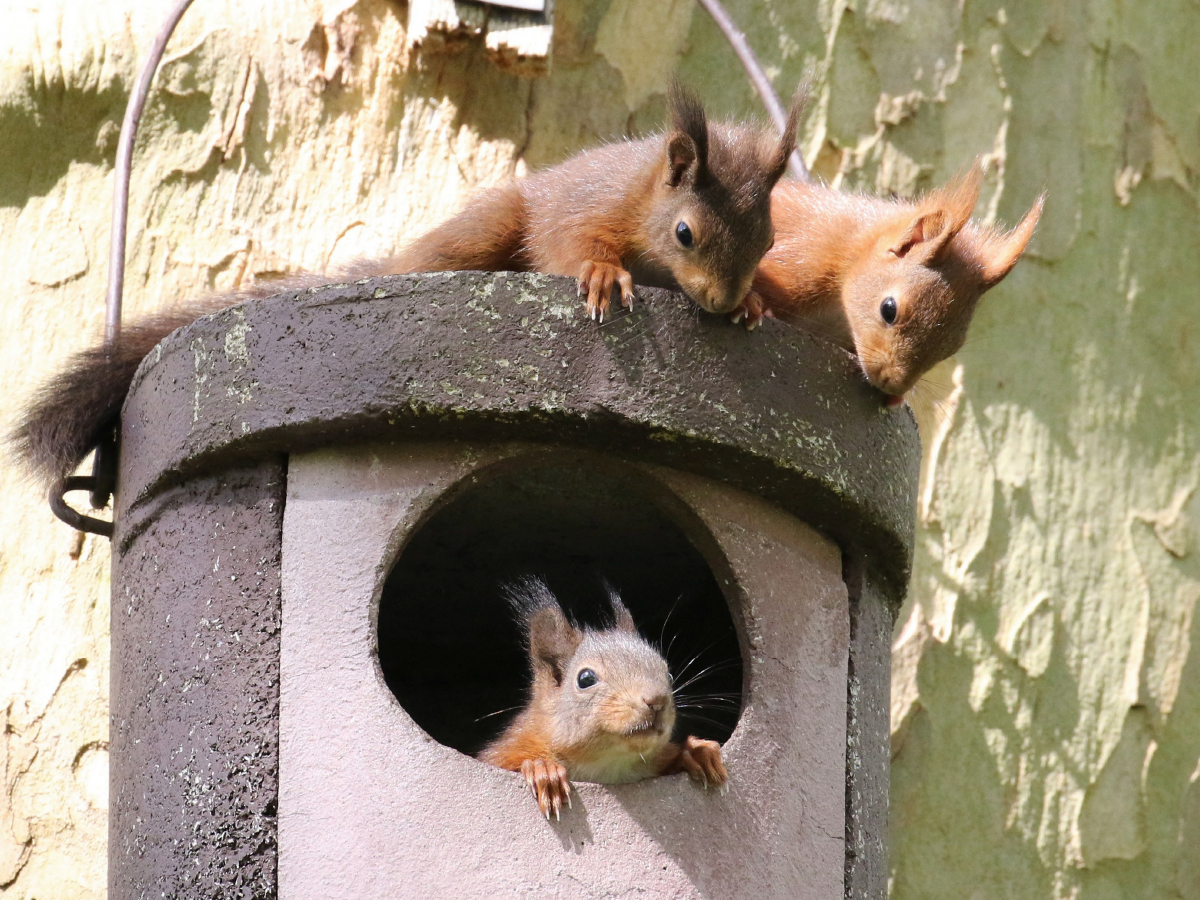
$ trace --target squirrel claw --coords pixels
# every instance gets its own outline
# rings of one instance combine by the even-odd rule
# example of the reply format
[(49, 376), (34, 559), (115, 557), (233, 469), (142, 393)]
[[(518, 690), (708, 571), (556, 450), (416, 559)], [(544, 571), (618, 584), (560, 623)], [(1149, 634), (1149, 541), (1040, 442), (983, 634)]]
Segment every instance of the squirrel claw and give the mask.
[(760, 325), (765, 318), (774, 318), (772, 312), (767, 308), (763, 299), (757, 292), (751, 290), (734, 311), (730, 315), (731, 320), (735, 325), (744, 321), (747, 330), (752, 331)]
[(586, 309), (592, 319), (602, 324), (610, 306), (614, 287), (620, 287), (621, 304), (631, 309), (634, 298), (632, 276), (618, 264), (600, 261), (586, 260), (583, 265), (578, 280), (579, 294), (587, 294)]
[(721, 748), (717, 742), (688, 736), (680, 754), (680, 765), (693, 780), (700, 782), (706, 791), (711, 786), (721, 789), (727, 786), (728, 776), (721, 758)]
[(565, 799), (570, 806), (571, 785), (565, 768), (552, 760), (540, 759), (524, 760), (521, 766), (521, 772), (533, 793), (540, 811), (549, 822), (552, 811), (557, 821), (561, 821), (561, 808)]

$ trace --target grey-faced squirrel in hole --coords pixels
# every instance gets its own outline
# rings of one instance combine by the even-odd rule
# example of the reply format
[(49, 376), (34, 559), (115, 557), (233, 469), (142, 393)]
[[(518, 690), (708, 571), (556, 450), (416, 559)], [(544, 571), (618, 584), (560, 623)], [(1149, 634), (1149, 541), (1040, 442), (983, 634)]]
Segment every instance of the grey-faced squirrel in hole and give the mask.
[(768, 314), (806, 324), (855, 354), (868, 381), (888, 396), (890, 405), (898, 405), (909, 390), (936, 364), (956, 353), (963, 344), (980, 296), (1008, 275), (1028, 245), (1046, 200), (1043, 193), (1015, 228), (1008, 232), (969, 221), (981, 188), (982, 169), (976, 165), (966, 174), (916, 201), (890, 200), (834, 190), (815, 182), (782, 180), (773, 191), (772, 210), (777, 241), (759, 264), (752, 291), (734, 319), (744, 315), (752, 326)]
[(543, 815), (559, 817), (563, 806), (571, 803), (571, 780), (604, 783), (625, 783), (683, 771), (706, 787), (724, 788), (728, 778), (718, 743), (688, 735), (679, 744), (671, 740), (677, 713), (667, 660), (637, 632), (633, 618), (614, 590), (608, 589), (614, 618), (611, 627), (594, 630), (573, 625), (544, 581), (529, 577), (509, 585), (505, 591), (522, 622), (532, 672), (528, 701), (504, 732), (479, 752), (478, 759), (523, 774)]
[(70, 473), (116, 422), (139, 362), (164, 336), (203, 315), (287, 289), (381, 275), (450, 270), (530, 271), (576, 277), (590, 316), (603, 320), (615, 287), (627, 306), (633, 302), (633, 282), (680, 288), (702, 307), (713, 312), (732, 312), (748, 293), (757, 263), (773, 242), (770, 192), (786, 168), (795, 140), (795, 129), (806, 94), (803, 87), (795, 94), (785, 135), (739, 124), (710, 124), (698, 98), (676, 85), (667, 94), (672, 126), (664, 135), (614, 143), (583, 152), (559, 165), (511, 184), (486, 190), (460, 212), (392, 258), (352, 263), (333, 277), (305, 274), (209, 297), (126, 324), (114, 346), (99, 345), (77, 353), (36, 392), (9, 441), (34, 475), (52, 485)]

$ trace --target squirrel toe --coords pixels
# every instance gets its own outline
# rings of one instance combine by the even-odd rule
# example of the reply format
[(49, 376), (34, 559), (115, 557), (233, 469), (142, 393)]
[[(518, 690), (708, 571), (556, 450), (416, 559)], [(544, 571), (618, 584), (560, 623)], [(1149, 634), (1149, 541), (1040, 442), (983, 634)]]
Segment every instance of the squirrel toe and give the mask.
[(721, 758), (721, 748), (717, 742), (688, 736), (680, 756), (680, 764), (693, 780), (700, 781), (706, 790), (711, 786), (721, 788), (727, 783), (728, 775)]
[(571, 785), (565, 768), (552, 760), (536, 759), (523, 761), (520, 770), (533, 793), (541, 813), (549, 820), (552, 812), (557, 820), (561, 820), (561, 810), (564, 804), (571, 806), (570, 797)]
[(760, 325), (768, 317), (773, 317), (771, 311), (767, 308), (764, 299), (756, 292), (751, 290), (734, 311), (729, 315), (734, 324), (744, 322), (746, 328), (751, 331)]
[(620, 286), (621, 292), (621, 301), (623, 306), (631, 310), (633, 309), (635, 295), (633, 289), (633, 282), (631, 274), (628, 271), (621, 269), (617, 277), (617, 281)]
[(614, 286), (620, 286), (622, 305), (631, 308), (634, 298), (632, 276), (618, 265), (602, 261), (588, 260), (583, 264), (578, 280), (579, 292), (587, 294), (586, 309), (590, 318), (602, 324), (609, 310)]

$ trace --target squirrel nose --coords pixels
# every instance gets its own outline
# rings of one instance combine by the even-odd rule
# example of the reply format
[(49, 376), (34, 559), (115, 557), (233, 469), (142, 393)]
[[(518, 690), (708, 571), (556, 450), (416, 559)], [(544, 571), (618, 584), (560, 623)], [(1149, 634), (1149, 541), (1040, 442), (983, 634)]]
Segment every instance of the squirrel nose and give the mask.
[(882, 390), (890, 394), (894, 395), (903, 393), (900, 389), (903, 378), (897, 367), (889, 365), (882, 368), (877, 372), (876, 379), (877, 386)]
[(738, 295), (736, 289), (722, 291), (715, 290), (711, 293), (709, 299), (712, 311), (720, 314), (729, 313), (735, 310), (745, 295), (745, 291)]
[(654, 721), (656, 725), (662, 720), (662, 716), (672, 699), (665, 694), (656, 694), (652, 697), (642, 697), (642, 702), (646, 704), (654, 715)]
[(669, 697), (665, 694), (660, 694), (647, 698), (643, 698), (643, 700), (651, 711), (652, 725), (656, 730), (662, 727), (664, 715), (669, 702)]

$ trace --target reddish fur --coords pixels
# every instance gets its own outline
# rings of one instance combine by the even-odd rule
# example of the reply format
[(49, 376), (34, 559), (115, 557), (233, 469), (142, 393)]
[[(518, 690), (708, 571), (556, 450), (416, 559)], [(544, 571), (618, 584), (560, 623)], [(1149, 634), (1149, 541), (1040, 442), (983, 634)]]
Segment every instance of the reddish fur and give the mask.
[[(522, 181), (486, 190), (454, 217), (428, 232), (391, 259), (357, 261), (332, 275), (346, 279), (417, 272), (461, 270), (532, 271), (578, 278), (592, 313), (607, 311), (613, 287), (620, 289), (622, 302), (633, 304), (633, 275), (642, 283), (681, 287), (706, 309), (728, 312), (746, 295), (753, 268), (770, 242), (769, 194), (791, 149), (802, 95), (793, 103), (791, 132), (783, 140), (755, 129), (707, 125), (699, 102), (676, 89), (671, 98), (675, 132), (642, 140), (617, 143), (588, 151)], [(175, 311), (128, 325), (114, 348), (96, 347), (77, 355), (38, 392), (10, 440), (33, 474), (51, 484), (68, 474), (116, 421), (139, 361), (161, 338), (198, 317), (274, 291), (328, 281), (320, 276), (304, 275), (227, 294), (213, 295)], [(673, 231), (676, 215), (687, 213), (697, 231), (720, 234), (726, 225), (736, 239), (715, 241), (713, 247), (689, 255), (676, 244)], [(704, 167), (674, 171), (668, 144), (709, 148)]]
[[(606, 632), (587, 634), (570, 622), (544, 584), (532, 578), (510, 588), (510, 599), (523, 618), (532, 677), (528, 703), (505, 730), (479, 752), (478, 759), (504, 769), (522, 773), (544, 816), (559, 815), (564, 805), (570, 805), (571, 778), (626, 781), (683, 771), (706, 786), (723, 786), (728, 778), (717, 742), (687, 736), (681, 745), (668, 741), (676, 719), (666, 666), (660, 654), (638, 636), (635, 621), (615, 593), (611, 594), (615, 622)], [(574, 693), (574, 671), (583, 663), (596, 667), (602, 680), (595, 693)], [(647, 696), (646, 690), (662, 690), (659, 696)]]
[[(857, 355), (870, 381), (889, 394), (901, 395), (934, 365), (959, 350), (980, 295), (1003, 279), (1023, 253), (1038, 221), (1044, 197), (1039, 199), (1016, 228), (1006, 233), (969, 222), (981, 186), (977, 169), (916, 202), (886, 200), (835, 191), (816, 183), (785, 181), (777, 185), (771, 200), (777, 241), (758, 266), (754, 282), (754, 294), (745, 305), (752, 319), (767, 313), (812, 324), (815, 328)], [(881, 299), (894, 294), (901, 310), (893, 329), (878, 321)]]
[(525, 760), (546, 759), (565, 764), (566, 760), (561, 759), (549, 744), (545, 727), (539, 728), (534, 721), (526, 720), (517, 727), (511, 727), (496, 741), (489, 745), (479, 755), (480, 759), (498, 767), (512, 771), (520, 771)]
[(509, 184), (484, 191), (467, 205), (460, 213), (421, 236), (398, 255), (374, 264), (375, 274), (398, 274), (411, 272), (468, 270), (485, 271), (521, 271), (529, 268), (523, 246), (528, 224), (523, 195), (516, 185)]

